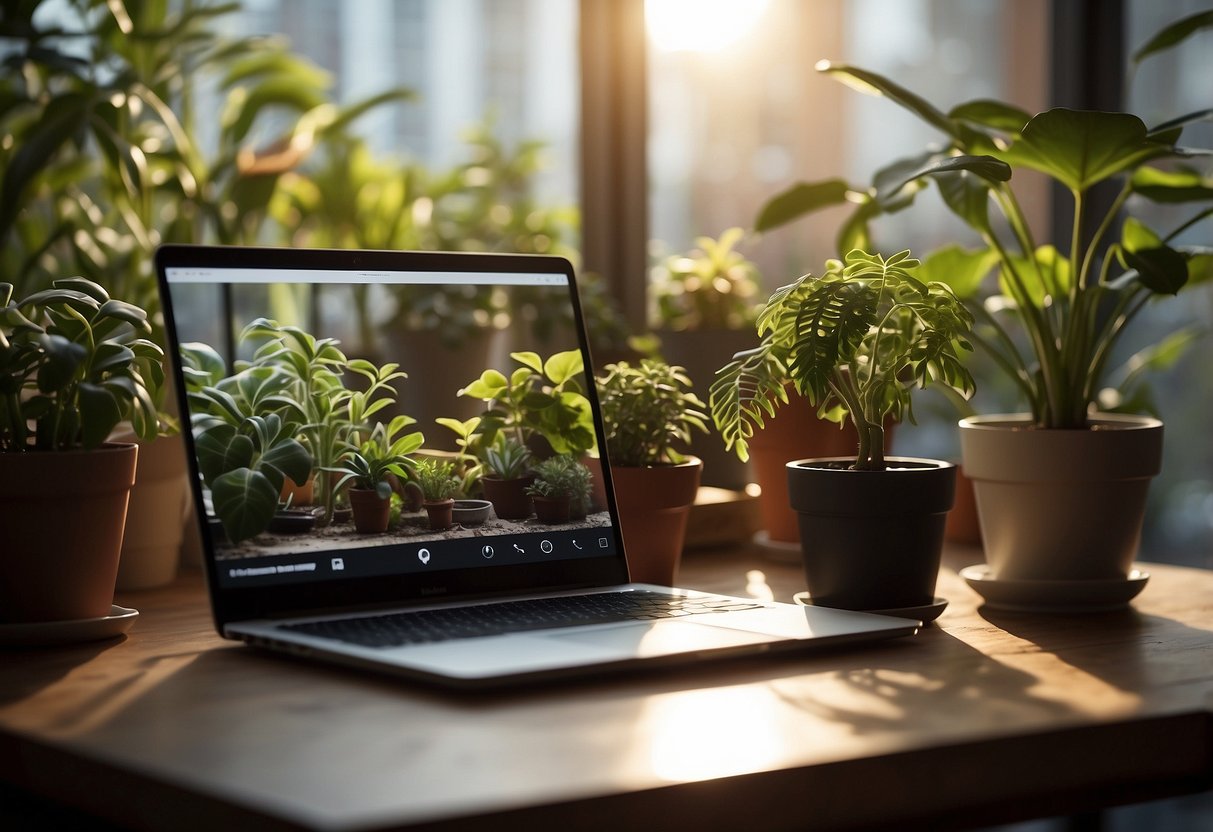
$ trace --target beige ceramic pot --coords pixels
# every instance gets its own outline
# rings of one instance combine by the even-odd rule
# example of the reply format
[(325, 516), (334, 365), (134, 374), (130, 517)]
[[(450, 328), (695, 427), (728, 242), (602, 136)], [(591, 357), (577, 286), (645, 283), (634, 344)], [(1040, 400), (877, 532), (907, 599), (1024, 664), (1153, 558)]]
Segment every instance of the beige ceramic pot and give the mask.
[(110, 614), (130, 490), (135, 480), (138, 447), (133, 444), (108, 444), (94, 450), (11, 453), (0, 454), (0, 527), (3, 531), (3, 549), (0, 558), (0, 621), (19, 622), (70, 620), (102, 617)]
[(140, 444), (135, 485), (130, 495), (116, 587), (121, 590), (141, 590), (166, 585), (177, 575), (185, 529), (194, 523), (183, 437), (171, 436)]
[(1026, 415), (998, 415), (971, 417), (959, 422), (965, 471), (974, 484), (986, 558), (995, 577), (1019, 580), (1067, 580), (1112, 579), (1127, 576), (1138, 549), (1150, 480), (1161, 470), (1163, 426), (1156, 418), (1099, 413), (1088, 430), (1034, 429)]

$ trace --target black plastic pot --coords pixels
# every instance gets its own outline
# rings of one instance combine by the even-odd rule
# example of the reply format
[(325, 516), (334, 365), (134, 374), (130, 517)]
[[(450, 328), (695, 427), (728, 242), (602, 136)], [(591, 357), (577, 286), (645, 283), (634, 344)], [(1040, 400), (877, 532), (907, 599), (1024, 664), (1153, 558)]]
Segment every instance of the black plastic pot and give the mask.
[(932, 603), (939, 568), (946, 518), (954, 500), (955, 465), (942, 461), (894, 457), (887, 458), (888, 470), (881, 472), (849, 470), (854, 458), (836, 457), (790, 461), (787, 467), (790, 504), (798, 516), (805, 572), (813, 604), (855, 610), (880, 610), (919, 606)]

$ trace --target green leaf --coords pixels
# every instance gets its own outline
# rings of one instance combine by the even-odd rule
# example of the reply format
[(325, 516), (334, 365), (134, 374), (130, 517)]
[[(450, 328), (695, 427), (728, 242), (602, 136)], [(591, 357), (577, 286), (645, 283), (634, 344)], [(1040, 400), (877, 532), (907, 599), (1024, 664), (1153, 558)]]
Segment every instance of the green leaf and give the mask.
[(1170, 153), (1170, 147), (1147, 139), (1145, 124), (1132, 114), (1054, 108), (1033, 117), (1011, 146), (1001, 154), (1007, 162), (1040, 171), (1058, 180), (1075, 192), (1082, 193), (1097, 183), (1146, 161)]
[(91, 297), (102, 305), (111, 299), (108, 293), (101, 285), (82, 277), (55, 279), (52, 284), (54, 288), (71, 290), (83, 293)]
[(101, 385), (81, 381), (77, 389), (81, 422), (81, 439), (84, 448), (94, 448), (103, 443), (122, 418), (124, 409), (121, 402), (112, 392)]
[(570, 350), (554, 354), (546, 361), (543, 368), (544, 372), (553, 383), (558, 386), (584, 372), (584, 360), (580, 350)]
[(950, 119), (1009, 133), (1020, 133), (1031, 117), (1029, 113), (1019, 108), (1000, 101), (988, 99), (979, 99), (963, 103), (955, 107), (947, 114)]
[(1122, 226), (1122, 233), (1121, 242), (1124, 249), (1131, 252), (1162, 246), (1163, 242), (1159, 235), (1139, 220), (1131, 216), (1126, 218)]
[(299, 112), (305, 112), (326, 104), (325, 95), (314, 87), (299, 83), (298, 79), (286, 77), (271, 77), (259, 83), (248, 92), (230, 123), (224, 125), (226, 132), (234, 142), (242, 142), (247, 136), (254, 123), (263, 110), (270, 107), (282, 107)]
[(94, 322), (95, 326), (102, 318), (111, 318), (130, 324), (140, 331), (145, 331), (149, 329), (147, 313), (141, 307), (119, 300), (111, 299), (102, 303)]
[[(1045, 245), (1037, 248), (1035, 255), (1035, 264), (1021, 255), (1015, 255), (1010, 258), (1028, 293), (1029, 300), (1038, 308), (1043, 306), (1046, 296), (1063, 296), (1068, 293), (1072, 282), (1072, 272), (1069, 261), (1054, 246)], [(1010, 291), (1007, 275), (1000, 275), (1000, 292), (1007, 297), (1016, 296)]]
[(989, 215), (990, 185), (985, 179), (966, 171), (941, 174), (934, 177), (941, 197), (949, 209), (973, 228), (982, 233), (990, 231)]
[(236, 427), (225, 423), (219, 423), (208, 428), (196, 436), (195, 444), (199, 470), (207, 484), (211, 484), (224, 473), (239, 468), (246, 468), (252, 465), (255, 449), (252, 441), (249, 437), (238, 434)]
[(851, 189), (843, 179), (830, 179), (812, 183), (798, 183), (767, 201), (761, 209), (755, 224), (755, 231), (764, 232), (777, 228), (803, 216), (830, 206), (846, 203)]
[(999, 257), (997, 252), (987, 248), (975, 249), (965, 249), (961, 245), (954, 243), (938, 249), (927, 256), (916, 272), (917, 277), (924, 282), (940, 282), (950, 287), (960, 299), (975, 297), (985, 277), (998, 265)]
[(1155, 202), (1162, 203), (1180, 203), (1213, 200), (1213, 181), (1207, 179), (1198, 171), (1189, 167), (1182, 167), (1173, 171), (1165, 171), (1154, 167), (1144, 166), (1135, 171), (1131, 180), (1133, 191)]
[(1011, 167), (1002, 161), (990, 156), (947, 156), (927, 163), (905, 174), (904, 178), (881, 188), (877, 195), (878, 200), (884, 201), (891, 198), (906, 184), (923, 177), (965, 171), (991, 182), (1009, 181), (1012, 174)]
[(1183, 128), (1189, 124), (1213, 119), (1213, 108), (1193, 112), (1180, 116), (1157, 125), (1149, 130), (1148, 137), (1153, 140), (1168, 144), (1175, 144), (1181, 136)]
[(213, 506), (231, 542), (238, 542), (256, 536), (267, 528), (272, 519), (277, 507), (279, 491), (263, 473), (244, 467), (226, 473), (216, 479), (212, 485)]
[(1166, 50), (1184, 41), (1200, 30), (1206, 28), (1213, 27), (1213, 9), (1199, 12), (1168, 25), (1158, 32), (1132, 55), (1132, 62), (1135, 67), (1149, 56)]
[(1145, 287), (1158, 294), (1176, 294), (1188, 281), (1188, 262), (1178, 251), (1165, 246), (1123, 252), (1126, 265), (1138, 271), (1139, 280)]
[(927, 123), (955, 139), (959, 140), (963, 138), (959, 125), (930, 103), (896, 83), (876, 73), (843, 64), (837, 64), (823, 59), (816, 64), (816, 71), (832, 76), (858, 91), (872, 95), (886, 97), (910, 111)]
[(484, 400), (495, 399), (508, 389), (509, 385), (508, 381), (502, 373), (494, 369), (488, 369), (481, 374), (480, 378), (458, 391), (458, 395)]
[(798, 391), (816, 405), (830, 397), (829, 382), (835, 368), (852, 361), (861, 342), (876, 322), (878, 290), (857, 282), (828, 281), (824, 279), (812, 282), (806, 296), (791, 309), (788, 358), (788, 371)]
[(537, 353), (528, 351), (522, 352), (513, 352), (509, 354), (511, 358), (538, 373), (543, 374), (543, 362), (541, 358)]
[(54, 98), (45, 108), (38, 122), (27, 132), (21, 136), (16, 149), (6, 160), (0, 191), (0, 241), (4, 240), (19, 211), (23, 206), (23, 195), (34, 179), (44, 172), (61, 148), (71, 139), (85, 129), (92, 105), (92, 98), (82, 93), (68, 93)]
[(37, 337), (39, 345), (46, 355), (46, 359), (38, 371), (37, 382), (39, 390), (44, 393), (52, 393), (60, 390), (70, 383), (77, 375), (81, 366), (88, 356), (88, 351), (83, 345), (77, 344), (59, 335), (44, 334)]
[(273, 468), (299, 485), (303, 485), (311, 473), (313, 459), (301, 443), (294, 439), (286, 439), (275, 443), (263, 453), (256, 466), (258, 470), (266, 466)]

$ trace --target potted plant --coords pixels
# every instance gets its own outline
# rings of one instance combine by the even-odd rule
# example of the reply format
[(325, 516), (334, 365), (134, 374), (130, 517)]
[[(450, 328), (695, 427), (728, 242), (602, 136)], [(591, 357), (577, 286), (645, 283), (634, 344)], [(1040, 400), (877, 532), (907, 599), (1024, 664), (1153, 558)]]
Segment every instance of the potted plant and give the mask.
[[(736, 249), (745, 237), (742, 228), (729, 228), (717, 238), (697, 237), (694, 249), (663, 258), (650, 272), (650, 322), (660, 340), (660, 356), (671, 364), (685, 368), (687, 376), (696, 381), (710, 380), (714, 371), (736, 353), (757, 344), (753, 324), (761, 302), (758, 267)], [(716, 438), (703, 434), (692, 437), (690, 451), (704, 462), (702, 479), (705, 484), (740, 490), (755, 478), (750, 466), (724, 450)], [(706, 385), (692, 391), (703, 400), (707, 394)]]
[(269, 527), (283, 499), (281, 495), (288, 480), (302, 486), (312, 474), (313, 457), (297, 438), (304, 415), (301, 406), (290, 397), (292, 377), (277, 366), (251, 366), (226, 377), (224, 363), (206, 343), (182, 343), (179, 348), (199, 471), (205, 488), (210, 491), (214, 512), (227, 539), (234, 543), (259, 535)]
[(721, 369), (712, 387), (713, 418), (728, 446), (745, 456), (748, 437), (786, 397), (785, 381), (827, 417), (851, 419), (859, 437), (857, 452), (852, 456), (789, 461), (787, 468), (790, 501), (799, 518), (805, 570), (811, 597), (816, 604), (853, 609), (897, 609), (924, 606), (933, 601), (947, 511), (953, 500), (955, 466), (946, 462), (885, 456), (885, 417), (912, 417), (910, 390), (935, 382), (970, 396), (974, 381), (956, 351), (967, 348), (973, 318), (946, 284), (921, 282), (912, 274), (919, 265), (905, 250), (888, 258), (854, 250), (843, 261), (829, 260), (820, 276), (809, 274), (773, 293), (757, 320), (762, 343)]
[(386, 532), (389, 524), (392, 489), (390, 475), (408, 479), (407, 466), (411, 460), (410, 454), (420, 448), (424, 440), (423, 435), (416, 431), (399, 435), (405, 428), (415, 422), (409, 416), (397, 415), (386, 425), (377, 422), (367, 439), (357, 444), (347, 442), (346, 451), (338, 466), (323, 469), (338, 476), (332, 487), (335, 492), (350, 484), (348, 495), (356, 530), (362, 534)]
[(525, 519), (532, 514), (532, 500), (526, 489), (535, 481), (530, 472), (533, 458), (529, 450), (514, 437), (500, 434), (495, 443), (483, 450), (483, 462), (484, 474), (481, 480), (485, 496), (493, 505), (495, 514), (501, 519)]
[(454, 496), (459, 490), (460, 482), (454, 471), (454, 463), (433, 459), (419, 459), (412, 465), (412, 478), (419, 486), (423, 495), (423, 506), (427, 512), (430, 528), (434, 530), (445, 530), (451, 527)]
[(683, 544), (689, 511), (698, 489), (702, 463), (697, 457), (686, 457), (679, 449), (688, 446), (693, 431), (707, 431), (704, 404), (690, 389), (693, 383), (682, 368), (652, 359), (643, 359), (637, 367), (624, 362), (606, 366), (604, 374), (597, 378), (609, 461), (632, 580), (668, 586), (673, 585)]
[[(1028, 413), (971, 417), (960, 422), (964, 468), (974, 481), (987, 559), (994, 578), (1081, 581), (1125, 578), (1138, 548), (1149, 481), (1161, 468), (1162, 423), (1154, 418), (1099, 413), (1096, 406), (1109, 360), (1128, 323), (1152, 299), (1171, 295), (1213, 271), (1208, 253), (1172, 245), (1179, 234), (1209, 214), (1208, 206), (1167, 233), (1156, 232), (1126, 213), (1137, 199), (1167, 203), (1208, 202), (1213, 195), (1197, 170), (1163, 163), (1193, 155), (1177, 143), (1186, 125), (1205, 116), (1199, 112), (1149, 128), (1134, 114), (1054, 109), (1033, 116), (1007, 103), (986, 100), (963, 103), (946, 113), (888, 79), (862, 69), (822, 61), (818, 71), (903, 106), (945, 135), (946, 146), (896, 163), (877, 173), (872, 188), (855, 188), (840, 180), (798, 185), (768, 202), (758, 226), (769, 229), (826, 205), (850, 202), (858, 206), (840, 233), (840, 246), (865, 243), (874, 217), (907, 207), (932, 180), (947, 206), (976, 232), (984, 245), (961, 257), (998, 266), (997, 287), (983, 291), (974, 282), (971, 308), (978, 321), (973, 340), (990, 354), (1028, 403)], [(1074, 208), (1070, 239), (1045, 245), (1030, 226), (1011, 185), (1016, 173), (1041, 172), (1071, 194)], [(1175, 44), (1194, 32), (1190, 20), (1177, 22), (1151, 41), (1155, 44)], [(1115, 180), (1121, 184), (1108, 205), (1100, 205), (1092, 190)], [(990, 217), (990, 204), (1001, 214), (1002, 223)]]
[(19, 622), (99, 618), (110, 614), (128, 499), (135, 477), (137, 447), (133, 444), (109, 444), (106, 440), (119, 422), (129, 419), (139, 438), (154, 437), (160, 425), (154, 399), (163, 381), (162, 350), (143, 336), (151, 332), (145, 310), (112, 298), (99, 284), (80, 278), (56, 280), (51, 288), (16, 301), (11, 284), (0, 283), (0, 522), (4, 538), (4, 557), (0, 559), (0, 619)]
[(534, 482), (526, 488), (526, 492), (533, 498), (536, 517), (539, 521), (548, 524), (568, 523), (572, 519), (574, 503), (588, 504), (590, 492), (590, 472), (574, 457), (567, 455), (559, 455), (540, 462), (533, 468)]

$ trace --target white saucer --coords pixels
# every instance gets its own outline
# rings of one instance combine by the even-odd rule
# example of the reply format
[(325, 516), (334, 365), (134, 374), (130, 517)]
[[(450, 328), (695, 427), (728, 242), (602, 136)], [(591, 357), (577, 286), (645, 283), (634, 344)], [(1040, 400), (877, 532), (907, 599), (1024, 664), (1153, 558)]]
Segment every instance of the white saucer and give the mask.
[[(909, 607), (885, 609), (863, 610), (861, 612), (919, 620), (924, 624), (932, 622), (940, 616), (948, 604), (948, 600), (940, 596), (935, 596), (930, 604)], [(798, 604), (806, 606), (815, 606), (807, 591), (796, 593), (792, 599)]]
[(1125, 578), (1085, 580), (1013, 580), (994, 578), (987, 564), (978, 564), (962, 569), (959, 574), (977, 592), (985, 599), (987, 605), (995, 609), (1023, 612), (1081, 613), (1120, 610), (1126, 608), (1131, 600), (1141, 592), (1149, 578), (1149, 572), (1134, 567)]
[(138, 610), (112, 605), (110, 615), (87, 619), (21, 623), (0, 623), (0, 647), (33, 647), (93, 641), (116, 637), (125, 633), (130, 629), (139, 614)]

